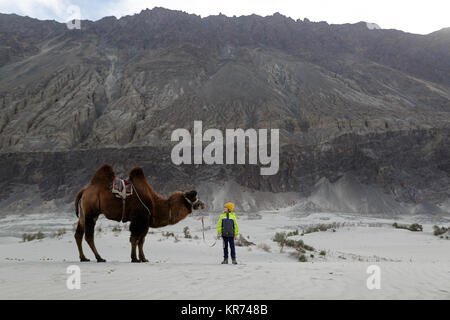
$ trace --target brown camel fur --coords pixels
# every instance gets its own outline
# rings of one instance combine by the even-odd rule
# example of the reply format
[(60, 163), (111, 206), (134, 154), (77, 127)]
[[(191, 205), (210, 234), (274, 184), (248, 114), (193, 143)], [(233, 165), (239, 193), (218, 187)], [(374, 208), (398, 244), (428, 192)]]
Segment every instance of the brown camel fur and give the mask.
[[(90, 261), (85, 256), (82, 249), (82, 242), (83, 236), (93, 252), (98, 262), (105, 262), (96, 249), (94, 241), (94, 234), (95, 224), (100, 214), (104, 214), (107, 219), (124, 222), (131, 221), (130, 226), (131, 258), (132, 262), (148, 262), (143, 251), (143, 246), (149, 227), (157, 228), (178, 223), (189, 215), (194, 210), (205, 207), (204, 203), (197, 199), (197, 191), (175, 191), (167, 199), (158, 194), (148, 183), (141, 167), (135, 167), (130, 172), (129, 177), (134, 187), (133, 194), (125, 200), (125, 216), (122, 218), (123, 204), (121, 199), (115, 197), (111, 191), (111, 186), (115, 176), (113, 169), (109, 164), (103, 164), (93, 175), (88, 186), (80, 190), (77, 195), (75, 201), (76, 214), (79, 218), (75, 236), (81, 262)], [(136, 246), (139, 251), (139, 260), (136, 256)], [(79, 206), (81, 210), (79, 215)]]

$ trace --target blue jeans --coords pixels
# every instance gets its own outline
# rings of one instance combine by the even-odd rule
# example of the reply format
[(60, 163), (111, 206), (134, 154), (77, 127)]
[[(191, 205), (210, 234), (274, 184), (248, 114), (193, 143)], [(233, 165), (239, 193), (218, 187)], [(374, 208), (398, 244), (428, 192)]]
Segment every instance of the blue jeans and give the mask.
[(236, 258), (235, 250), (234, 237), (222, 237), (223, 239), (224, 258), (224, 259), (228, 259), (228, 244), (229, 244), (231, 251), (231, 258), (234, 259)]

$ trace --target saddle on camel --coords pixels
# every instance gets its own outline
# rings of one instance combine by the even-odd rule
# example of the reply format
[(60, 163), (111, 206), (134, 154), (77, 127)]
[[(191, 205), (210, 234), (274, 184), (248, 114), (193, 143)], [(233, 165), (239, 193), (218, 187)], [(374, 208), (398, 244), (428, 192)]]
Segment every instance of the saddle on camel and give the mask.
[[(127, 179), (121, 179), (115, 176), (113, 182), (111, 189), (111, 192), (116, 196), (114, 197), (118, 198), (122, 200), (122, 222), (125, 222), (126, 217), (125, 216), (126, 211), (125, 210), (125, 201), (127, 197), (132, 195), (133, 187), (132, 183)], [(146, 208), (149, 213), (150, 214), (151, 214), (150, 209)]]
[[(204, 203), (197, 198), (197, 191), (193, 190), (187, 191), (174, 191), (167, 199), (160, 195), (149, 185), (141, 167), (135, 167), (130, 171), (128, 180), (118, 180), (112, 167), (108, 164), (103, 164), (94, 174), (91, 179), (89, 185), (79, 191), (75, 200), (75, 208), (76, 214), (79, 218), (75, 234), (76, 241), (79, 253), (80, 261), (91, 261), (83, 254), (82, 243), (83, 236), (94, 254), (98, 262), (105, 262), (96, 249), (94, 241), (95, 224), (100, 214), (111, 220), (126, 222), (130, 221), (131, 262), (147, 262), (143, 249), (145, 238), (150, 227), (157, 228), (175, 224), (187, 217), (194, 210), (205, 207)], [(138, 247), (139, 259), (135, 253)]]

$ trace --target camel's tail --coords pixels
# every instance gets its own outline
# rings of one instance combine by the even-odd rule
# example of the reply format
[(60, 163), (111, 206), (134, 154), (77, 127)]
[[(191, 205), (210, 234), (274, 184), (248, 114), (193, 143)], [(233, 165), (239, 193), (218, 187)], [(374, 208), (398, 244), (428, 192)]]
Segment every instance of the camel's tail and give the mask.
[(75, 208), (76, 216), (79, 217), (79, 202), (82, 196), (85, 189), (84, 188), (80, 190), (77, 195), (75, 201)]

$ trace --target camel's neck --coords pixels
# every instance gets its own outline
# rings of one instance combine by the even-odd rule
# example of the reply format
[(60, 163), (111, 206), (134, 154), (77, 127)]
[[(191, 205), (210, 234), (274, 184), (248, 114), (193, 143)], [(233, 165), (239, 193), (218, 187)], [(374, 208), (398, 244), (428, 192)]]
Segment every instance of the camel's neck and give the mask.
[(147, 183), (145, 179), (131, 179), (137, 192), (141, 193), (140, 197), (142, 197), (144, 201), (151, 203), (151, 211), (150, 226), (154, 228), (175, 224), (187, 217), (192, 211), (187, 206), (185, 202), (185, 194), (180, 191), (174, 191), (167, 199), (158, 193)]
[(149, 186), (149, 190), (152, 201), (153, 207), (153, 211), (152, 213), (153, 217), (152, 221), (155, 227), (161, 227), (175, 224), (187, 216), (180, 211), (180, 207), (175, 200), (173, 193), (168, 199), (159, 194), (155, 191)]
[(171, 206), (169, 200), (161, 197), (162, 198), (154, 198), (153, 202), (154, 204), (154, 217), (157, 222), (158, 226), (164, 226), (173, 224), (173, 215)]

